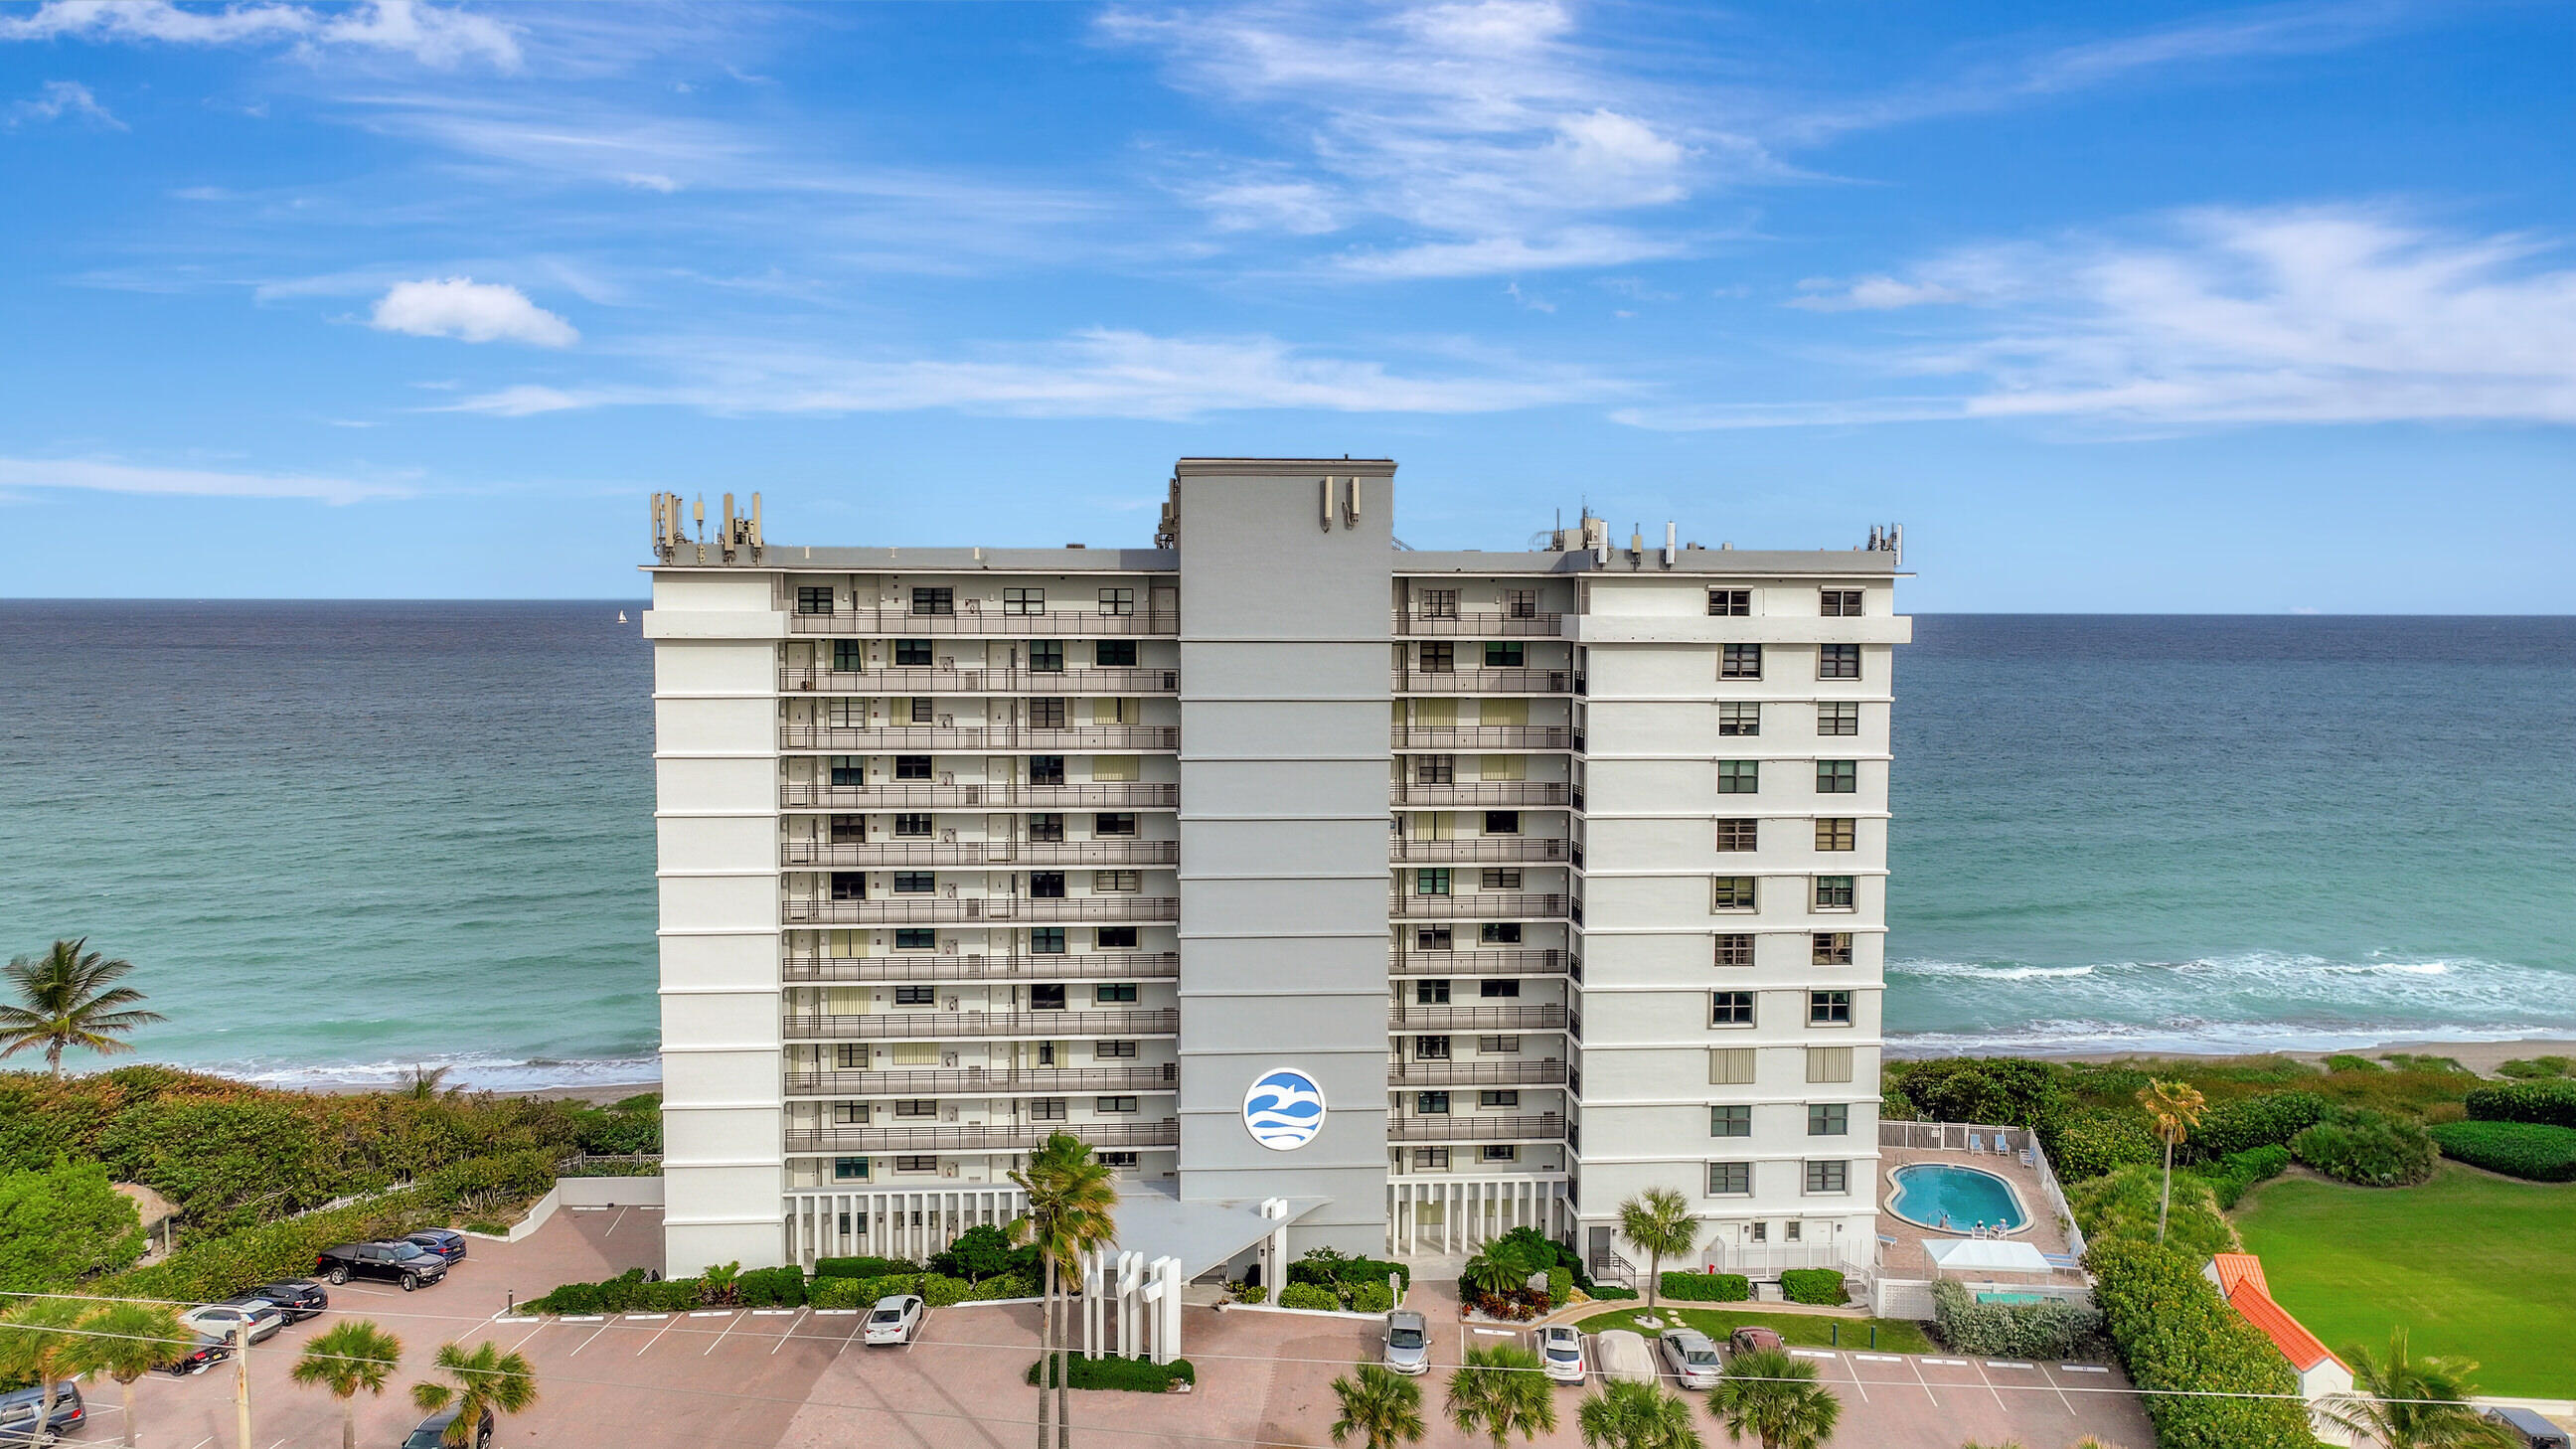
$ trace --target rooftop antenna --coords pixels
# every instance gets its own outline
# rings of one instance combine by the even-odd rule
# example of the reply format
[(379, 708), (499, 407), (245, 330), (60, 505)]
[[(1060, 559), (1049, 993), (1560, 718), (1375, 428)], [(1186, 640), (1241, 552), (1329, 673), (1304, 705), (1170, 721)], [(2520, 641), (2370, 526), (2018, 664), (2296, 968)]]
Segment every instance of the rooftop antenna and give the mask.
[(705, 511), (703, 495), (699, 494), (694, 503), (693, 517), (696, 548), (696, 562), (703, 565), (705, 561)]

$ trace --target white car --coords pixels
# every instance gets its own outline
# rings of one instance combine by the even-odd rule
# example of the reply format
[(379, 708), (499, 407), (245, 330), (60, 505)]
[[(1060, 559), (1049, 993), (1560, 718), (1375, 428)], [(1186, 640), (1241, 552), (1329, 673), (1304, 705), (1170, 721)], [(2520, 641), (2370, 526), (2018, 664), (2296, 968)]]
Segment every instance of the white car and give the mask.
[(1716, 1387), (1722, 1374), (1721, 1360), (1715, 1344), (1705, 1335), (1694, 1329), (1677, 1328), (1663, 1332), (1658, 1341), (1663, 1358), (1681, 1387), (1698, 1389)]
[(237, 1299), (193, 1309), (181, 1316), (181, 1322), (190, 1329), (223, 1339), (228, 1343), (236, 1342), (237, 1329), (246, 1324), (250, 1343), (260, 1343), (277, 1333), (285, 1324), (284, 1314), (273, 1304), (264, 1299)]
[(862, 1329), (863, 1342), (870, 1345), (910, 1344), (917, 1335), (925, 1317), (925, 1301), (917, 1295), (895, 1295), (880, 1299), (874, 1305)]
[(1582, 1334), (1574, 1326), (1559, 1324), (1542, 1328), (1537, 1337), (1546, 1376), (1556, 1382), (1580, 1385), (1586, 1381), (1588, 1374)]

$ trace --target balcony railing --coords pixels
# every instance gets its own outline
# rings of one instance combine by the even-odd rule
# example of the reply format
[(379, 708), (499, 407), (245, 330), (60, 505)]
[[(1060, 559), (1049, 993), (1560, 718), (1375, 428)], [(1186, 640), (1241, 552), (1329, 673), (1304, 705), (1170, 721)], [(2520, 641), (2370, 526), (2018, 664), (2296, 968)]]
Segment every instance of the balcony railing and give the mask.
[(1538, 976), (1571, 974), (1575, 959), (1568, 951), (1552, 949), (1509, 949), (1438, 951), (1421, 951), (1399, 947), (1390, 951), (1389, 975), (1446, 978), (1471, 978), (1489, 976)]
[(1414, 1061), (1390, 1063), (1387, 1083), (1392, 1087), (1563, 1085), (1567, 1080), (1567, 1062), (1554, 1058), (1532, 1061)]
[(1401, 1032), (1563, 1030), (1567, 1017), (1566, 1007), (1558, 1005), (1499, 1006), (1434, 1005), (1404, 1004), (1390, 1009), (1389, 1029)]
[(1447, 672), (1401, 669), (1393, 672), (1390, 685), (1395, 693), (1430, 694), (1562, 694), (1571, 691), (1574, 677), (1570, 669), (1506, 668), (1465, 668)]
[(895, 783), (861, 786), (839, 786), (783, 781), (780, 797), (782, 807), (833, 810), (1019, 809), (1043, 811), (1112, 808), (1177, 808), (1178, 785), (1167, 783), (1089, 783), (1060, 785)]
[(1571, 898), (1565, 894), (1509, 892), (1482, 892), (1470, 894), (1450, 895), (1395, 894), (1389, 898), (1389, 917), (1404, 919), (1514, 919), (1518, 920), (1567, 919)]
[(1496, 781), (1487, 780), (1449, 783), (1394, 782), (1391, 803), (1397, 807), (1566, 806), (1570, 797), (1570, 784), (1560, 781)]
[(825, 613), (797, 613), (790, 615), (790, 632), (800, 635), (920, 637), (958, 635), (1029, 637), (1111, 637), (1177, 635), (1179, 619), (1174, 611), (1147, 611), (1121, 615), (1075, 610), (1011, 613), (970, 609), (949, 614), (918, 614), (902, 608), (871, 607)]
[(1143, 1010), (978, 1012), (933, 1010), (843, 1015), (789, 1014), (783, 1018), (783, 1036), (796, 1040), (871, 1039), (949, 1040), (965, 1041), (1002, 1038), (1054, 1039), (1175, 1036), (1179, 1027), (1178, 1009)]
[(1178, 976), (1178, 953), (1088, 953), (969, 955), (930, 954), (836, 958), (791, 955), (782, 961), (782, 978), (787, 982), (810, 983), (849, 982), (952, 982), (1027, 981), (1031, 982), (1170, 979)]
[(781, 671), (783, 693), (824, 692), (892, 696), (949, 693), (984, 694), (1032, 694), (1058, 696), (1109, 696), (1177, 693), (1177, 669), (1138, 667), (1089, 668), (1051, 671), (1005, 666), (987, 668), (902, 666), (860, 672), (798, 667)]
[(941, 897), (856, 900), (787, 899), (781, 905), (785, 925), (926, 924), (1005, 921), (1030, 924), (1107, 922), (1174, 923), (1178, 922), (1178, 897), (1110, 896), (1049, 898), (1002, 896), (945, 898)]
[(1469, 1141), (1488, 1142), (1558, 1142), (1565, 1138), (1566, 1119), (1558, 1113), (1524, 1115), (1397, 1117), (1388, 1118), (1388, 1141), (1406, 1143)]
[(1179, 1142), (1179, 1123), (1168, 1121), (1147, 1123), (1027, 1122), (906, 1127), (851, 1127), (787, 1130), (785, 1150), (792, 1153), (841, 1152), (931, 1153), (947, 1151), (1022, 1151), (1036, 1149), (1058, 1131), (1072, 1134), (1091, 1146), (1102, 1148), (1171, 1146)]
[(929, 1098), (947, 1096), (1048, 1096), (1108, 1092), (1171, 1092), (1178, 1087), (1178, 1063), (1155, 1066), (1071, 1068), (792, 1071), (785, 1074), (784, 1089), (789, 1096)]
[(1561, 751), (1573, 748), (1573, 732), (1568, 726), (1496, 725), (1453, 726), (1395, 725), (1392, 729), (1391, 746), (1398, 750), (1462, 751), (1473, 750), (1520, 750)]
[(864, 843), (793, 839), (781, 843), (781, 864), (793, 867), (831, 867), (1045, 865), (1171, 865), (1178, 861), (1177, 840), (1099, 839), (1077, 841), (996, 840), (981, 842), (943, 842), (919, 839), (891, 839)]
[(1564, 837), (1538, 836), (1484, 836), (1444, 840), (1396, 839), (1390, 841), (1390, 863), (1400, 864), (1532, 862), (1568, 861), (1571, 843)]
[(1561, 613), (1517, 613), (1506, 611), (1463, 611), (1435, 614), (1418, 611), (1393, 613), (1392, 630), (1399, 635), (1477, 638), (1557, 636), (1563, 633)]
[(932, 753), (1077, 753), (1175, 750), (1179, 746), (1177, 726), (1101, 725), (1058, 728), (1003, 726), (980, 728), (943, 728), (934, 726), (866, 727), (789, 725), (779, 729), (782, 750), (881, 753), (914, 750)]

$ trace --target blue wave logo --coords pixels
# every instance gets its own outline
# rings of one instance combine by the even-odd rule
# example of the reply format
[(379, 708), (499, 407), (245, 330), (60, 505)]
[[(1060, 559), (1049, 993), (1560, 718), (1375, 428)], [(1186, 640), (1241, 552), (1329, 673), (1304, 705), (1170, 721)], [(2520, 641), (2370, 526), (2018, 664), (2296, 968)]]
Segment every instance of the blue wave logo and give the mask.
[(1297, 1070), (1279, 1069), (1260, 1077), (1247, 1091), (1242, 1114), (1250, 1135), (1263, 1147), (1279, 1151), (1296, 1150), (1312, 1140), (1321, 1129), (1326, 1111), (1323, 1091), (1312, 1078)]

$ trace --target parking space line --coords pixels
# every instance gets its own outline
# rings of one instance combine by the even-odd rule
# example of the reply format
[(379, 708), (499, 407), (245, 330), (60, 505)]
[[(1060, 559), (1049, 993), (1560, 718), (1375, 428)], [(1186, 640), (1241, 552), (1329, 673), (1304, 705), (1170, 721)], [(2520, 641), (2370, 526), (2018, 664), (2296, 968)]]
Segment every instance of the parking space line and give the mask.
[(522, 1347), (540, 1333), (551, 1320), (540, 1320), (537, 1327), (533, 1329), (524, 1337), (512, 1345), (513, 1352)]
[(2070, 1372), (2104, 1374), (2109, 1372), (2107, 1367), (2095, 1365), (2073, 1364), (2061, 1364), (2058, 1369), (2062, 1372)]
[(567, 1357), (577, 1356), (580, 1352), (607, 1332), (614, 1324), (614, 1320), (603, 1320), (597, 1330), (567, 1354)]
[(743, 1321), (741, 1316), (735, 1315), (719, 1333), (708, 1345), (702, 1356), (710, 1355), (730, 1331), (732, 1327)]
[(1937, 1396), (1933, 1392), (1927, 1378), (1921, 1374), (1919, 1365), (1913, 1359), (1906, 1360), (1916, 1374), (1918, 1382), (1926, 1392), (1927, 1398), (1937, 1410), (1938, 1406)]
[(2077, 1417), (2071, 1399), (2043, 1365), (2037, 1371), (2056, 1393), (2071, 1418)]
[(680, 1315), (661, 1315), (665, 1320), (660, 1328), (635, 1352), (639, 1357), (680, 1321)]
[(774, 1356), (785, 1343), (795, 1336), (795, 1331), (802, 1319), (801, 1313), (797, 1319), (791, 1321), (779, 1337), (777, 1344), (773, 1345), (770, 1355)]
[(840, 1346), (836, 1348), (834, 1356), (835, 1360), (844, 1352), (850, 1344), (856, 1341), (865, 1323), (865, 1317), (856, 1310), (847, 1310), (852, 1316), (852, 1324), (850, 1332)]
[[(1852, 1385), (1859, 1393), (1865, 1405), (1870, 1401), (1861, 1373), (1856, 1364), (1842, 1364), (1852, 1375)], [(1828, 1355), (1839, 1360), (1840, 1355)]]
[(1984, 1369), (1973, 1364), (1970, 1366), (1975, 1367), (1981, 1382), (1987, 1387), (1995, 1399), (1999, 1408), (2007, 1408), (2005, 1401), (2001, 1398), (2000, 1391), (1996, 1389), (1991, 1378), (1987, 1376)]

